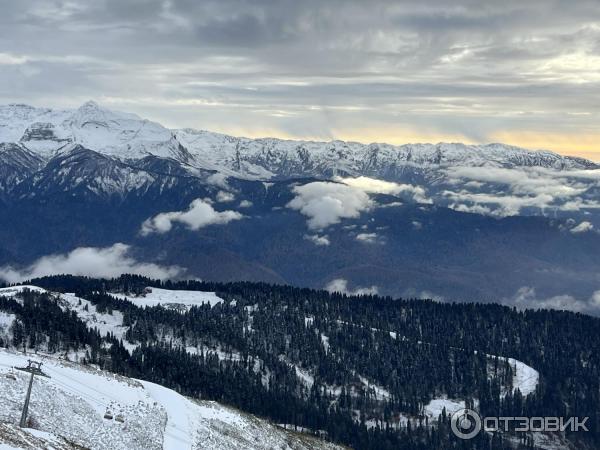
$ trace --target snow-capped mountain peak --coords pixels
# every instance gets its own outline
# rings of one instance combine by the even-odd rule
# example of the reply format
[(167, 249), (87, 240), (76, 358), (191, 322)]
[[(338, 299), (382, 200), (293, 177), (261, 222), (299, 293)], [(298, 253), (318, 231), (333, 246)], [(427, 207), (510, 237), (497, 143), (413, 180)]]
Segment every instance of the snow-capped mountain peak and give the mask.
[(136, 159), (150, 154), (168, 158), (178, 146), (172, 139), (172, 132), (161, 125), (141, 118), (134, 114), (117, 112), (101, 107), (93, 101), (88, 101), (76, 110), (55, 110), (43, 108), (36, 108), (24, 105), (9, 105), (0, 107), (0, 142), (17, 143), (47, 159), (66, 149), (73, 142), (91, 150), (125, 159)]

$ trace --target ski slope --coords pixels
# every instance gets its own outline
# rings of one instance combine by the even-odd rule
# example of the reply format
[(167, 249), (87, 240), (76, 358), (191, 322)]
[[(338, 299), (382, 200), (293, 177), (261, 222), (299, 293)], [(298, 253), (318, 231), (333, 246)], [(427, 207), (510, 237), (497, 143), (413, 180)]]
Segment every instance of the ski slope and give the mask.
[[(157, 384), (127, 378), (60, 360), (47, 355), (27, 355), (0, 349), (0, 450), (16, 448), (53, 449), (73, 448), (70, 443), (92, 449), (121, 450), (192, 450), (209, 448), (214, 450), (237, 449), (333, 449), (339, 447), (310, 437), (291, 433), (265, 421), (213, 402), (192, 400)], [(27, 366), (28, 358), (43, 362), (42, 368), (51, 378), (36, 377), (33, 386), (29, 417), (32, 428), (22, 430), (17, 427), (30, 375), (12, 368)]]

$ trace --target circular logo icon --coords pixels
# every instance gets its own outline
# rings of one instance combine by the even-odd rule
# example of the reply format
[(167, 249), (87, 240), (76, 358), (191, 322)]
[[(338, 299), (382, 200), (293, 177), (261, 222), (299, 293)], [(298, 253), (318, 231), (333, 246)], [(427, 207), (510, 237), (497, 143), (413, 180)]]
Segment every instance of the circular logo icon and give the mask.
[(470, 409), (460, 409), (453, 414), (451, 418), (451, 428), (453, 432), (458, 438), (467, 440), (475, 437), (481, 429), (482, 424), (481, 419), (478, 413)]

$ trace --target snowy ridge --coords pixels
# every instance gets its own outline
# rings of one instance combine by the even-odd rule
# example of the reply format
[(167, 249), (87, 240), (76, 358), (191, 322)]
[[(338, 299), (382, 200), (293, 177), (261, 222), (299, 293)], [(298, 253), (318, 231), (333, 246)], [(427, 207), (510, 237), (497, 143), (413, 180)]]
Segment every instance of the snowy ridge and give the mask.
[(256, 139), (239, 138), (202, 131), (186, 129), (174, 131), (176, 138), (196, 157), (210, 168), (225, 170), (246, 178), (284, 178), (298, 176), (368, 175), (386, 178), (397, 178), (403, 171), (418, 168), (422, 169), (455, 166), (480, 167), (484, 166), (505, 167), (538, 166), (555, 169), (594, 168), (596, 164), (579, 158), (566, 157), (547, 151), (530, 151), (522, 148), (500, 144), (470, 145), (455, 143), (393, 145), (373, 143), (368, 145), (354, 142), (335, 141), (327, 142), (281, 140), (272, 138)]
[(191, 129), (170, 130), (157, 123), (143, 119), (133, 114), (108, 110), (91, 101), (74, 110), (55, 110), (24, 105), (0, 105), (0, 142), (14, 143), (47, 159), (70, 150), (75, 144), (123, 160), (134, 160), (149, 155), (176, 160), (190, 169), (216, 170), (229, 176), (251, 179), (285, 178), (301, 176), (378, 175), (384, 178), (398, 177), (406, 168), (459, 166), (478, 167), (482, 166), (505, 167), (538, 166), (560, 170), (595, 168), (595, 164), (584, 159), (563, 156), (547, 151), (531, 151), (503, 144), (469, 145), (456, 143), (391, 145), (374, 143), (369, 145), (353, 142), (333, 141), (329, 142), (297, 141), (270, 138), (250, 139)]
[[(404, 197), (411, 197), (411, 201), (433, 204), (462, 212), (501, 217), (520, 215), (553, 216), (582, 222), (584, 215), (595, 215), (600, 208), (595, 185), (600, 173), (600, 165), (581, 158), (563, 156), (547, 151), (534, 151), (503, 144), (471, 145), (456, 143), (390, 145), (337, 141), (325, 142), (284, 140), (272, 138), (252, 139), (190, 129), (170, 129), (132, 114), (107, 110), (92, 101), (75, 110), (55, 110), (19, 105), (0, 106), (0, 195), (11, 202), (60, 193), (74, 193), (76, 197), (136, 199), (173, 193), (180, 196), (197, 189), (215, 190), (219, 186), (227, 190), (226, 177), (263, 182), (266, 190), (277, 181), (295, 181), (301, 179), (335, 180), (363, 177), (400, 183)], [(251, 205), (252, 183), (244, 183), (240, 193), (244, 205)], [(219, 203), (224, 198), (213, 192), (210, 198)], [(584, 220), (595, 226), (594, 216)]]
[(43, 370), (53, 378), (36, 377), (33, 387), (29, 418), (33, 427), (20, 432), (17, 425), (29, 375), (12, 368), (27, 365), (27, 359), (32, 357), (0, 349), (0, 448), (6, 447), (42, 449), (53, 448), (59, 449), (74, 448), (69, 442), (92, 449), (150, 450), (155, 449), (175, 450), (210, 449), (333, 449), (337, 446), (305, 436), (292, 434), (264, 421), (212, 402), (190, 400), (169, 389), (149, 382), (134, 380), (38, 354), (32, 358), (43, 362)]

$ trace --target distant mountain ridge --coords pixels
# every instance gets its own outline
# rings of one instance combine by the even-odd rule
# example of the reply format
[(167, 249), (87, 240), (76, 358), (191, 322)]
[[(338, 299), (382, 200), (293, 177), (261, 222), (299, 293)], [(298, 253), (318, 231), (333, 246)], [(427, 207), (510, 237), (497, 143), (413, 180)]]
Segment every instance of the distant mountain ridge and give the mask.
[(149, 156), (175, 160), (191, 172), (199, 170), (219, 171), (229, 176), (246, 179), (285, 179), (297, 177), (328, 177), (333, 175), (370, 176), (393, 180), (400, 178), (405, 170), (418, 167), (424, 170), (448, 166), (543, 167), (556, 170), (573, 169), (595, 169), (600, 167), (594, 162), (581, 158), (560, 155), (547, 151), (533, 151), (502, 144), (470, 145), (455, 143), (390, 145), (373, 143), (367, 144), (339, 141), (324, 142), (284, 140), (272, 138), (250, 139), (191, 129), (168, 129), (157, 123), (143, 119), (134, 114), (110, 111), (91, 101), (74, 110), (57, 110), (20, 105), (0, 106), (0, 142), (13, 144), (46, 160), (80, 146), (120, 160), (136, 160)]

